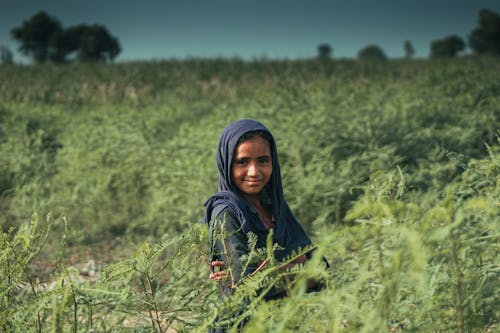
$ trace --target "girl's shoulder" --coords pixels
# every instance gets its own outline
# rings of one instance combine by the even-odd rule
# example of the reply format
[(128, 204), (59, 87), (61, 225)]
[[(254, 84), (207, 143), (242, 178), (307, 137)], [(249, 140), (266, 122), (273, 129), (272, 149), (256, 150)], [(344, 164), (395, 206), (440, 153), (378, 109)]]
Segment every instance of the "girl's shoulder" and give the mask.
[(212, 215), (210, 223), (212, 227), (216, 226), (216, 228), (221, 228), (227, 231), (230, 230), (237, 230), (241, 229), (241, 223), (238, 218), (237, 215), (232, 208), (226, 205), (219, 205), (213, 208)]
[(233, 209), (227, 205), (220, 204), (222, 205), (217, 205), (212, 211), (211, 221), (219, 221), (224, 219), (229, 220), (237, 220), (237, 216)]

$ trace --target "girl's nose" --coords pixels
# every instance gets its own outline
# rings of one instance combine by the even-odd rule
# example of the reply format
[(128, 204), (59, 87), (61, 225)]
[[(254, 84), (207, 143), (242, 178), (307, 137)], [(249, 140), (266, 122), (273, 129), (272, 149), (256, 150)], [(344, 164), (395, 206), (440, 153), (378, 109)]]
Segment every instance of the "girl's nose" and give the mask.
[(250, 163), (248, 167), (248, 168), (247, 172), (248, 176), (256, 176), (257, 174), (257, 168), (255, 164), (254, 163)]

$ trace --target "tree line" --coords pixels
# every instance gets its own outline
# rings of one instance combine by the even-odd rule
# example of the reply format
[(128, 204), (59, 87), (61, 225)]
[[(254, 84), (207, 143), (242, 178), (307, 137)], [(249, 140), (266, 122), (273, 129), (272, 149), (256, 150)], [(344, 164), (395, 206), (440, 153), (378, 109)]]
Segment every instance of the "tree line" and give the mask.
[[(431, 42), (430, 49), (430, 58), (444, 58), (457, 56), (460, 52), (465, 50), (466, 45), (468, 45), (474, 54), (487, 54), (500, 55), (500, 15), (488, 9), (481, 9), (479, 12), (478, 26), (472, 30), (468, 37), (467, 44), (464, 39), (456, 35), (451, 35)], [(368, 45), (360, 50), (357, 55), (358, 59), (363, 60), (386, 60), (388, 57), (380, 46), (376, 45)], [(329, 44), (320, 44), (317, 49), (318, 59), (327, 59), (331, 58), (333, 50)], [(411, 42), (407, 40), (404, 43), (405, 58), (412, 58), (415, 52), (415, 50)]]
[[(64, 28), (59, 20), (43, 11), (40, 11), (33, 16), (28, 20), (23, 22), (21, 26), (13, 28), (10, 32), (12, 37), (20, 43), (19, 51), (24, 55), (32, 58), (35, 63), (43, 63), (47, 62), (62, 63), (68, 62), (76, 60), (81, 62), (112, 61), (121, 51), (121, 47), (118, 39), (110, 34), (104, 25), (97, 24), (89, 25), (81, 24)], [(7, 48), (1, 47), (0, 54), (2, 62), (12, 62), (12, 55)]]
[[(62, 63), (74, 61), (87, 62), (99, 61), (104, 62), (114, 60), (121, 51), (120, 41), (110, 34), (106, 27), (100, 24), (88, 25), (84, 24), (63, 28), (59, 20), (43, 11), (40, 11), (28, 20), (23, 22), (21, 26), (13, 28), (10, 32), (12, 37), (20, 43), (19, 51), (24, 55), (32, 58), (35, 63), (43, 63), (47, 62)], [(452, 35), (430, 42), (430, 58), (456, 57), (468, 45), (474, 54), (500, 54), (500, 15), (488, 9), (481, 9), (478, 14), (479, 18), (477, 27), (472, 30), (468, 37), (467, 44), (464, 39), (456, 35)], [(387, 56), (380, 46), (372, 44), (360, 49), (356, 57), (361, 60), (387, 60)], [(333, 48), (327, 43), (317, 46), (317, 55), (319, 59), (328, 59), (332, 58)], [(13, 54), (6, 46), (0, 46), (0, 63), (8, 64), (13, 62)], [(407, 40), (404, 43), (405, 58), (412, 58), (415, 50), (411, 42)]]

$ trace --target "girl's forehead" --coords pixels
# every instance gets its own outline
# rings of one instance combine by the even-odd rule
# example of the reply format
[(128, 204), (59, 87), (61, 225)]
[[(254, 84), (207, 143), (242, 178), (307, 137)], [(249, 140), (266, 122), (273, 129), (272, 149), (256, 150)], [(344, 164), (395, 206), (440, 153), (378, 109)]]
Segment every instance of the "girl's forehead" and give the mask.
[(238, 144), (235, 151), (237, 152), (246, 151), (251, 151), (249, 150), (255, 151), (259, 150), (260, 151), (266, 151), (269, 155), (270, 153), (270, 146), (269, 142), (265, 139), (259, 136), (253, 136), (253, 137), (246, 139)]

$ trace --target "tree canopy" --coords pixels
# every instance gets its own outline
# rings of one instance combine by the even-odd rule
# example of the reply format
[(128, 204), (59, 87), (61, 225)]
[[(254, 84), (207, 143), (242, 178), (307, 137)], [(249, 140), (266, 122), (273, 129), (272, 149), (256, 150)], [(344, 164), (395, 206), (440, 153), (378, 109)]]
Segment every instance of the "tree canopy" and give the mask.
[(120, 43), (117, 38), (113, 37), (103, 25), (95, 24), (90, 26), (82, 24), (64, 29), (59, 21), (55, 18), (42, 11), (40, 11), (29, 20), (22, 23), (22, 25), (11, 30), (12, 37), (21, 43), (19, 49), (22, 54), (32, 57), (36, 63), (42, 63), (47, 61), (60, 62), (66, 62), (69, 55), (76, 53), (76, 59), (83, 61), (112, 61), (121, 51)]
[(382, 49), (382, 48), (376, 45), (368, 45), (359, 51), (357, 56), (359, 60), (366, 60), (373, 61), (371, 60), (379, 61), (383, 61), (387, 60), (387, 56), (383, 50)]
[(321, 44), (317, 47), (318, 55), (318, 59), (329, 59), (331, 58), (332, 50), (331, 46), (329, 44), (323, 43), (325, 44)]
[(413, 57), (415, 53), (415, 50), (412, 43), (408, 40), (407, 39), (404, 43), (405, 58), (408, 59), (414, 58)]
[(91, 26), (82, 24), (68, 29), (67, 31), (66, 44), (70, 49), (76, 47), (77, 57), (80, 61), (112, 61), (121, 51), (119, 40), (112, 36), (104, 26), (96, 24)]
[(476, 54), (500, 54), (500, 15), (487, 9), (481, 9), (479, 13), (478, 27), (473, 30), (469, 36), (468, 41), (469, 46)]
[(437, 40), (433, 41), (431, 44), (431, 55), (430, 53), (431, 58), (438, 58), (455, 57), (459, 52), (464, 50), (466, 46), (464, 40), (460, 37), (456, 35), (450, 35), (450, 36)]
[(13, 64), (13, 55), (9, 48), (5, 46), (1, 45), (0, 46), (0, 64)]
[(11, 30), (12, 37), (22, 43), (18, 50), (23, 54), (32, 57), (35, 62), (41, 63), (47, 61), (53, 54), (57, 53), (57, 40), (63, 31), (61, 23), (55, 18), (42, 11), (41, 11), (36, 14), (28, 21), (24, 21), (22, 25)]

